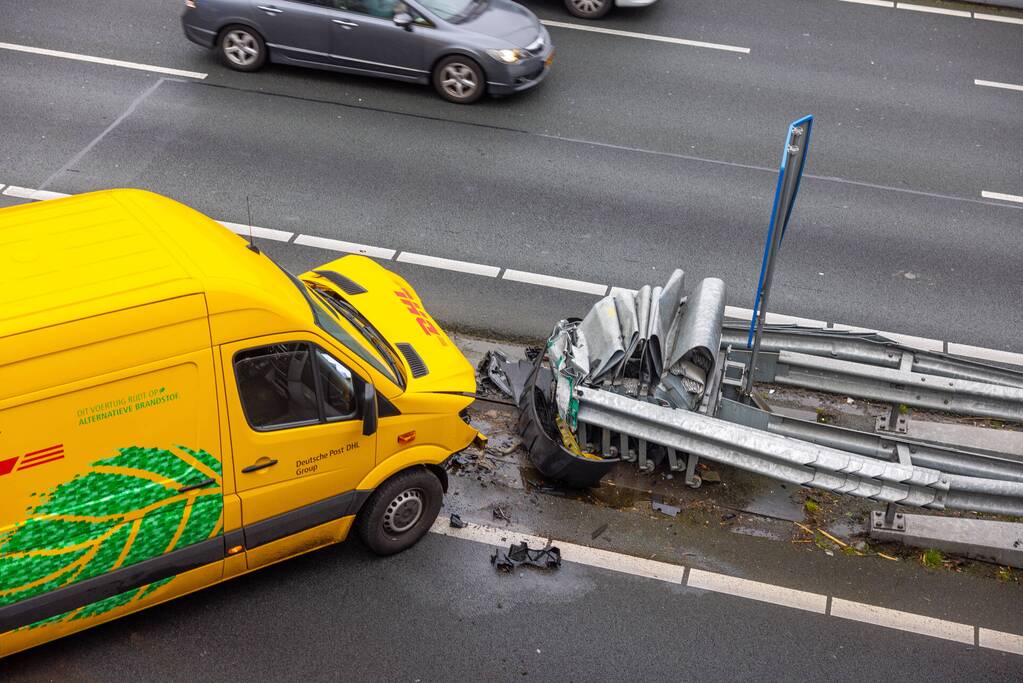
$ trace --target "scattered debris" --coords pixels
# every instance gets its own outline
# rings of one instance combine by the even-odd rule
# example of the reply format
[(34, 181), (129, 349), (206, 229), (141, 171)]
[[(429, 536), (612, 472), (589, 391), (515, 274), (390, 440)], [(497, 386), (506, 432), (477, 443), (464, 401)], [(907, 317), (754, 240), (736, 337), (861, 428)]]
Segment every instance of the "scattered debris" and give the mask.
[(651, 503), (652, 509), (656, 511), (674, 518), (681, 512), (681, 508), (676, 506), (671, 505), (664, 503), (662, 499), (658, 496), (655, 496)]
[(507, 522), (511, 522), (511, 519), (505, 511), (499, 505), (494, 505), (492, 512), (494, 518), (500, 520)]
[(524, 565), (531, 566), (546, 570), (559, 568), (561, 564), (561, 555), (559, 547), (550, 546), (540, 549), (530, 549), (525, 541), (517, 544), (512, 544), (507, 551), (500, 549), (495, 549), (491, 556), (491, 563), (501, 572), (510, 573), (517, 567)]
[(450, 526), (457, 529), (461, 529), (466, 527), (467, 525), (461, 518), (458, 514), (451, 514), (449, 521)]
[(714, 470), (707, 469), (701, 471), (700, 476), (702, 483), (721, 483), (721, 478), (719, 473)]
[(595, 540), (605, 532), (609, 528), (609, 524), (605, 523), (592, 532), (591, 539)]
[(736, 513), (732, 512), (724, 513), (721, 517), (722, 521), (728, 521), (733, 519), (737, 517)]

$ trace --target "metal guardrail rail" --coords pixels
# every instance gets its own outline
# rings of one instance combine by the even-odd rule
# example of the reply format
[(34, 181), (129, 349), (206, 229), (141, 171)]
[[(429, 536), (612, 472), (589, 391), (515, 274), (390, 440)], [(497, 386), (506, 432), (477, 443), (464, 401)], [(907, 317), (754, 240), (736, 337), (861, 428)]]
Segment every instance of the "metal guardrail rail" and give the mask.
[(1023, 515), (1023, 482), (952, 474), (910, 463), (892, 462), (760, 430), (698, 413), (664, 407), (605, 390), (577, 387), (574, 392), (579, 403), (578, 422), (604, 431), (602, 441), (605, 445), (615, 442), (627, 446), (633, 438), (643, 451), (650, 444), (708, 459), (790, 483), (866, 498), (885, 503), (937, 509), (958, 509), (1018, 516)]

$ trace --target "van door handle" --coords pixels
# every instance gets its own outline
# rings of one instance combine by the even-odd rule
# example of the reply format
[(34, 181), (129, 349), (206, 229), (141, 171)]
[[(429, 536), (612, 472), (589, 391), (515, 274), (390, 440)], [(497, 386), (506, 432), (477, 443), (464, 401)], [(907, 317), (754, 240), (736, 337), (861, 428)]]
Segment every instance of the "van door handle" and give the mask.
[(177, 489), (178, 493), (183, 493), (194, 490), (204, 488), (212, 484), (216, 484), (216, 480), (212, 478), (209, 478), (202, 481), (192, 484), (183, 486)]
[(345, 28), (348, 29), (354, 28), (359, 26), (359, 24), (339, 19), (333, 19), (332, 22)]
[(279, 461), (275, 459), (270, 459), (268, 461), (251, 465), (248, 466), (242, 469), (242, 473), (250, 473), (276, 465)]
[(274, 6), (259, 5), (257, 8), (269, 14), (275, 15), (283, 12), (283, 10)]

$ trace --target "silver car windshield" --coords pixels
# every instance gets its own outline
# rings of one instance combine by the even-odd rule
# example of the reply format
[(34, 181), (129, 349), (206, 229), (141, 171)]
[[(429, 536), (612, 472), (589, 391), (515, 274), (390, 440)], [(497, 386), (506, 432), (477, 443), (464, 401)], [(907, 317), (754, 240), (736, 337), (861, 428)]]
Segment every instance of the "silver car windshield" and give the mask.
[(474, 5), (481, 0), (419, 0), (419, 4), (445, 21), (460, 22), (469, 12)]

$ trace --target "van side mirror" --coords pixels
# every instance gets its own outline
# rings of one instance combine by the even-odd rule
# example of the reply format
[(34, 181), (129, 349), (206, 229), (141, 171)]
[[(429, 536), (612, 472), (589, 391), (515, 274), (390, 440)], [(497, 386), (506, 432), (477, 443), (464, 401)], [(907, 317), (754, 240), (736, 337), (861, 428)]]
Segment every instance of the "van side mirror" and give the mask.
[(368, 436), (373, 435), (377, 431), (378, 417), (378, 412), (375, 388), (371, 383), (367, 382), (364, 387), (363, 398), (363, 435)]
[(393, 21), (395, 25), (407, 31), (412, 31), (414, 20), (411, 14), (404, 12), (399, 12), (393, 16)]

